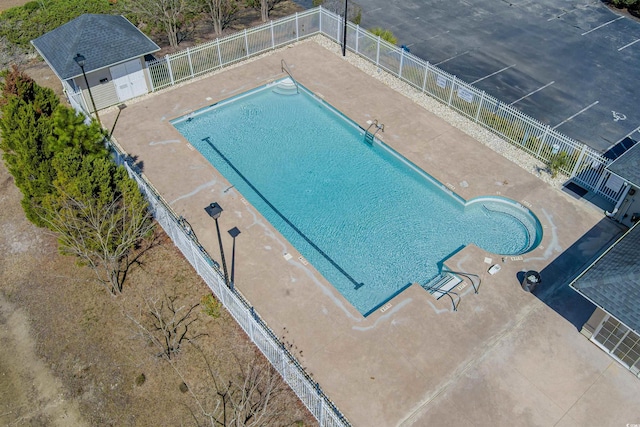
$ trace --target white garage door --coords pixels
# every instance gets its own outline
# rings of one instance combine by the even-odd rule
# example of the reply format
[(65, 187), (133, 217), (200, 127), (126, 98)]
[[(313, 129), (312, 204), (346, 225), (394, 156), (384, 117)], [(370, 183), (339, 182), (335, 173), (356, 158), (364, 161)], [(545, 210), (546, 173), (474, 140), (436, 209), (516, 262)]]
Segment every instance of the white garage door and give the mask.
[(148, 93), (148, 90), (141, 62), (137, 59), (111, 67), (110, 71), (116, 90), (119, 100), (122, 102), (135, 97)]

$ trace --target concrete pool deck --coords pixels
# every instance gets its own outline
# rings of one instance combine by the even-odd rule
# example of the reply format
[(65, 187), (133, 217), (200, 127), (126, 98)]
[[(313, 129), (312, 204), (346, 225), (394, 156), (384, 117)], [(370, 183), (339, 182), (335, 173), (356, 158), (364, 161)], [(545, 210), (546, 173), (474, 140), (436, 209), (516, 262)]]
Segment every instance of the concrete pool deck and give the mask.
[[(243, 232), (237, 239), (235, 284), (325, 391), (354, 426), (437, 425), (622, 425), (639, 422), (640, 381), (579, 333), (576, 323), (588, 319), (590, 306), (566, 289), (566, 282), (622, 231), (592, 204), (573, 198), (531, 174), (314, 41), (308, 40), (219, 72), (213, 75), (135, 100), (120, 114), (114, 134), (121, 146), (140, 163), (144, 173), (177, 213), (185, 217), (212, 258), (220, 260), (214, 224), (203, 208), (215, 200), (225, 209), (219, 221), (226, 249), (231, 250), (231, 238), (225, 231), (236, 226)], [(449, 298), (437, 300), (415, 284), (365, 319), (244, 199), (170, 124), (169, 120), (282, 77), (280, 60), (285, 59), (294, 78), (365, 128), (367, 120), (377, 119), (386, 126), (381, 139), (466, 199), (484, 195), (502, 195), (526, 205), (539, 217), (545, 231), (541, 246), (521, 257), (501, 257), (469, 246), (446, 263), (450, 268), (478, 274), (483, 280), (477, 295), (469, 284), (460, 291), (462, 298), (457, 312), (453, 312)], [(543, 282), (535, 294), (521, 290), (518, 272), (540, 270)], [(105, 127), (110, 130), (116, 116), (115, 109), (101, 114)], [(485, 257), (502, 266), (500, 273), (489, 275)], [(393, 206), (385, 206), (380, 212), (393, 222)]]

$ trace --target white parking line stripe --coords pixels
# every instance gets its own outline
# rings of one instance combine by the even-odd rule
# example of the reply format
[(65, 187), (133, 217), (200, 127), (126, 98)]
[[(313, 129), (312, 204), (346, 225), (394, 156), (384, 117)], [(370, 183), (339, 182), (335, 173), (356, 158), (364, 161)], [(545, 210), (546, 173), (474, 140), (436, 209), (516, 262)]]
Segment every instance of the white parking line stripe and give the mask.
[(439, 37), (450, 32), (450, 30), (448, 30), (443, 33), (437, 34), (433, 36), (426, 39), (424, 40), (429, 40), (433, 39), (437, 37)]
[(589, 109), (595, 105), (599, 103), (599, 101), (595, 101), (595, 102), (576, 113), (558, 124), (556, 126), (552, 127), (552, 130), (554, 130), (563, 124), (569, 121), (580, 114)]
[(615, 143), (610, 146), (607, 150), (616, 145), (625, 139), (629, 137), (633, 134), (639, 131), (640, 131), (640, 125), (639, 127), (630, 132), (626, 135), (620, 139)]
[(624, 19), (624, 16), (621, 16), (617, 18), (600, 25), (588, 31), (581, 34), (583, 36), (603, 27), (621, 19)]
[(618, 49), (618, 51), (620, 51), (638, 42), (639, 40), (640, 42), (640, 39), (636, 39), (636, 40)]
[(449, 58), (442, 61), (436, 64), (433, 65), (437, 65), (436, 66), (451, 60), (456, 58), (467, 54), (471, 52), (470, 51), (466, 51), (462, 53)]
[(533, 91), (514, 101), (509, 104), (510, 105), (512, 105), (526, 98), (551, 85), (555, 83), (555, 81), (553, 81)]
[(514, 64), (509, 66), (508, 66), (501, 69), (495, 72), (476, 80), (470, 83), (470, 84), (474, 84), (483, 80), (499, 73), (506, 70), (516, 66), (516, 64)]

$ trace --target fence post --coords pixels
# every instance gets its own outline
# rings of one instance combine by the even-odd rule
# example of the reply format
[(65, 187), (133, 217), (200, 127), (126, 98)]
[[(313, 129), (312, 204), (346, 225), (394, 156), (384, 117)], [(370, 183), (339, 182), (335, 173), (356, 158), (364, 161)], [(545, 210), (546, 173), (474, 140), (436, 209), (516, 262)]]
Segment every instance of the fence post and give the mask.
[(298, 12), (296, 12), (295, 15), (296, 33), (296, 41), (299, 41), (299, 27), (298, 16)]
[(248, 322), (249, 328), (249, 334), (248, 334), (252, 342), (255, 342), (254, 328), (255, 312), (253, 307), (254, 306), (250, 307), (250, 317), (251, 321)]
[(359, 25), (356, 25), (355, 38), (355, 53), (358, 54), (359, 54)]
[(271, 19), (270, 24), (270, 28), (272, 43), (272, 49), (275, 49), (275, 42), (274, 29), (273, 22)]
[(570, 178), (572, 178), (576, 176), (578, 170), (586, 151), (586, 145), (584, 144), (583, 143), (582, 148), (580, 154), (576, 163), (571, 173)]
[(246, 55), (245, 55), (248, 59), (249, 55), (249, 49), (248, 40), (247, 31), (248, 30), (244, 29), (244, 35), (245, 43)]
[(196, 261), (199, 259), (198, 250), (195, 244), (193, 244), (193, 242), (189, 237), (192, 255), (194, 261), (193, 264), (195, 267), (196, 273), (201, 276), (199, 265), (200, 264)]
[(452, 100), (454, 89), (454, 88), (456, 81), (456, 76), (453, 76), (451, 87), (451, 90), (449, 96), (448, 102), (448, 106), (450, 109)]
[(594, 188), (596, 191), (596, 192), (600, 193), (600, 186), (601, 188), (603, 182), (605, 179), (606, 172), (605, 165), (603, 164), (599, 165), (601, 166), (602, 171), (599, 172), (600, 174), (599, 180), (598, 181)]
[(322, 28), (322, 17), (323, 15), (322, 10), (323, 10), (321, 6), (318, 7), (319, 13), (319, 32), (322, 34), (324, 34)]
[(279, 347), (278, 345), (279, 351), (279, 353), (281, 357), (282, 365), (282, 370), (284, 371), (286, 363), (288, 358), (286, 354), (284, 342), (280, 341), (279, 342)]
[(485, 91), (482, 91), (481, 95), (481, 99), (478, 106), (478, 109), (475, 120), (477, 124), (478, 120), (479, 122), (479, 117), (480, 113), (484, 100), (485, 95)]
[(186, 50), (189, 65), (191, 77), (192, 78), (194, 77), (194, 73), (193, 68), (191, 56), (189, 47), (187, 47)]
[[(282, 377), (288, 385), (287, 376), (287, 363), (283, 363), (282, 366), (282, 371), (281, 373)], [(290, 386), (292, 389), (294, 388)]]
[(222, 56), (221, 57), (220, 41), (218, 37), (216, 40), (218, 54), (220, 66), (221, 69), (223, 67)]
[(426, 86), (429, 70), (429, 63), (428, 60), (425, 66), (425, 71), (422, 90), (423, 93), (426, 92)]
[(377, 43), (377, 49), (376, 62), (376, 66), (379, 67), (380, 48), (380, 40), (381, 40), (380, 36), (378, 36)]
[(150, 68), (150, 63), (145, 61), (145, 72), (147, 79), (151, 85), (151, 92), (155, 92), (155, 86), (153, 81), (153, 77)]
[(171, 68), (170, 55), (167, 55), (169, 54), (165, 55), (165, 60), (167, 64), (167, 67), (169, 74), (171, 85), (175, 85), (172, 70)]
[(404, 49), (400, 49), (401, 53), (400, 58), (399, 70), (398, 74), (399, 78), (402, 78), (402, 71), (404, 55)]
[(319, 400), (319, 418), (318, 416), (319, 425), (321, 426), (323, 425), (324, 415), (324, 400), (322, 397), (322, 392), (320, 388), (319, 383), (315, 383), (317, 395)]
[(548, 135), (550, 131), (550, 127), (551, 126), (547, 125), (544, 132), (541, 142), (540, 146), (536, 155), (537, 158), (540, 158), (541, 154), (540, 154), (542, 149), (545, 144), (546, 146), (546, 141), (548, 137)]

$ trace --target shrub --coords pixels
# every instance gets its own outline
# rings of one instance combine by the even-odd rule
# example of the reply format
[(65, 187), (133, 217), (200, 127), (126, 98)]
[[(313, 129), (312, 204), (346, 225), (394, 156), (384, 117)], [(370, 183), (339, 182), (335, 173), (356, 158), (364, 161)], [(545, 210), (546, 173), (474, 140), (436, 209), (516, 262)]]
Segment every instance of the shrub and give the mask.
[(221, 303), (217, 300), (215, 298), (212, 294), (208, 294), (203, 296), (201, 300), (201, 304), (203, 308), (203, 312), (208, 315), (214, 318), (219, 318), (221, 314)]
[(23, 6), (9, 8), (0, 15), (0, 37), (5, 37), (10, 44), (26, 49), (30, 49), (30, 41), (68, 22), (85, 13), (111, 13), (113, 9), (108, 0), (41, 0), (28, 2)]
[(136, 377), (135, 382), (137, 386), (140, 386), (144, 384), (146, 380), (146, 377), (144, 373), (141, 373), (140, 375)]
[(547, 164), (550, 171), (552, 177), (555, 178), (560, 170), (567, 165), (569, 161), (569, 157), (566, 152), (562, 151), (554, 155), (551, 159)]
[(380, 27), (375, 27), (369, 30), (373, 35), (378, 36), (382, 39), (394, 45), (397, 44), (398, 39), (393, 34), (390, 30), (384, 29)]

